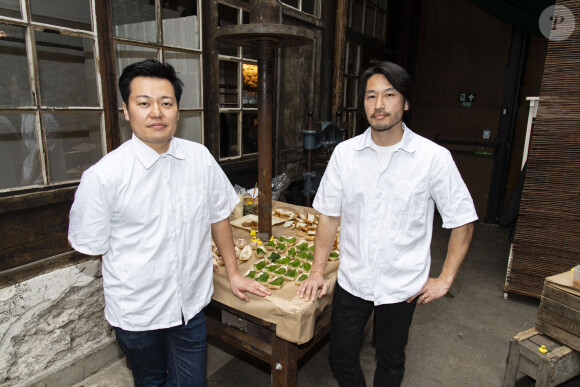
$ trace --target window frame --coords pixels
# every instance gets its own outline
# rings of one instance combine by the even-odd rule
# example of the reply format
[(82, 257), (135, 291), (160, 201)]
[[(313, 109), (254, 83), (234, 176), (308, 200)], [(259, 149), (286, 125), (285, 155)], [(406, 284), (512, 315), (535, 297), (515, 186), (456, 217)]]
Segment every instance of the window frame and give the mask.
[(320, 2), (324, 0), (314, 0), (315, 2), (315, 12), (314, 14), (304, 11), (303, 12), (303, 8), (302, 4), (303, 0), (298, 0), (298, 7), (295, 7), (291, 5), (284, 2), (284, 0), (280, 0), (280, 4), (284, 7), (286, 7), (290, 9), (295, 10), (305, 15), (307, 15), (311, 17), (320, 18), (321, 16), (321, 8), (322, 6)]
[[(238, 103), (236, 107), (222, 107), (218, 98), (218, 108), (219, 114), (237, 114), (236, 134), (238, 150), (238, 154), (224, 157), (221, 156), (221, 149), (218, 152), (220, 162), (241, 161), (248, 159), (252, 159), (257, 156), (257, 152), (244, 153), (243, 134), (243, 118), (244, 112), (254, 112), (257, 116), (258, 108), (257, 104), (253, 107), (244, 106), (243, 99), (243, 64), (252, 64), (257, 66), (258, 61), (255, 59), (244, 57), (244, 47), (238, 46), (236, 55), (219, 54), (219, 45), (216, 45), (217, 58), (218, 69), (222, 61), (227, 62), (237, 63), (238, 67), (237, 74), (237, 99)], [(237, 25), (244, 24), (244, 13), (249, 11), (240, 5), (221, 0), (216, 2), (216, 6), (223, 5), (232, 8), (237, 9), (238, 15)], [(217, 93), (219, 98), (219, 76), (218, 78)]]
[[(79, 182), (81, 178), (73, 178), (58, 182), (49, 182), (48, 161), (48, 152), (45, 140), (45, 126), (40, 116), (53, 112), (64, 113), (99, 113), (99, 125), (101, 157), (106, 153), (107, 143), (105, 125), (105, 105), (103, 93), (103, 79), (98, 66), (101, 58), (96, 12), (96, 0), (87, 0), (90, 8), (91, 30), (86, 30), (33, 21), (33, 16), (30, 10), (29, 0), (19, 0), (21, 18), (17, 18), (0, 15), (0, 23), (24, 28), (24, 35), (26, 55), (27, 70), (29, 78), (29, 86), (32, 97), (31, 104), (27, 106), (12, 106), (0, 107), (0, 112), (6, 112), (23, 114), (34, 113), (35, 119), (35, 131), (38, 148), (41, 156), (39, 159), (42, 179), (41, 183), (3, 189), (0, 189), (0, 197), (23, 194), (33, 191), (58, 189)], [(96, 96), (97, 106), (51, 106), (42, 103), (41, 95), (38, 56), (35, 32), (48, 32), (55, 33), (61, 36), (68, 36), (91, 40), (93, 44)]]
[[(180, 103), (179, 110), (180, 114), (195, 113), (199, 114), (201, 144), (205, 144), (205, 121), (204, 76), (203, 78), (204, 70), (203, 33), (202, 0), (190, 0), (197, 5), (197, 31), (199, 38), (199, 44), (197, 48), (189, 48), (165, 43), (163, 38), (164, 34), (163, 29), (163, 7), (162, 0), (151, 0), (155, 2), (155, 19), (157, 31), (157, 42), (145, 42), (141, 40), (114, 36), (114, 26), (111, 22), (110, 32), (111, 46), (113, 61), (114, 76), (108, 80), (116, 85), (119, 77), (122, 71), (117, 65), (118, 59), (116, 53), (116, 49), (119, 45), (123, 45), (148, 48), (156, 51), (155, 59), (164, 62), (168, 52), (188, 54), (193, 54), (199, 56), (199, 100), (200, 106), (196, 107), (185, 107)], [(118, 138), (119, 144), (123, 142), (122, 123), (120, 118), (123, 115), (122, 102), (117, 96), (115, 110), (118, 117), (119, 127)], [(108, 0), (110, 5), (111, 20), (113, 11), (112, 2), (116, 0)]]

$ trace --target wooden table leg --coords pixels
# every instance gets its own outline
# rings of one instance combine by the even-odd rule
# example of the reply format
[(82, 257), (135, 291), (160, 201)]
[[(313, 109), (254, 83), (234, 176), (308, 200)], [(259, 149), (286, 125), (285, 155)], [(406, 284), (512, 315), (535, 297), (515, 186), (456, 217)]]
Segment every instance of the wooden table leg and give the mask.
[(298, 356), (298, 346), (296, 343), (292, 343), (280, 338), (274, 333), (272, 334), (271, 380), (271, 385), (274, 387), (293, 387), (297, 386)]

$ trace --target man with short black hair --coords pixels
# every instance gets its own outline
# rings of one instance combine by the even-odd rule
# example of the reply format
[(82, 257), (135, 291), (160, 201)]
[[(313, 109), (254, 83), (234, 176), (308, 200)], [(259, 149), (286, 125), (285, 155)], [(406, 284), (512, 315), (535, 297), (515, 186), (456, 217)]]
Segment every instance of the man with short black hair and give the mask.
[(105, 298), (105, 316), (114, 329), (120, 346), (128, 358), (136, 386), (205, 386), (206, 372), (206, 329), (203, 308), (210, 302), (213, 291), (212, 235), (225, 264), (232, 292), (241, 299), (247, 301), (246, 291), (262, 296), (270, 294), (267, 288), (240, 275), (235, 256), (232, 233), (228, 217), (239, 200), (228, 179), (210, 153), (203, 145), (174, 137), (179, 117), (178, 108), (183, 85), (172, 66), (151, 59), (126, 66), (119, 80), (125, 118), (132, 128), (133, 137), (103, 158), (83, 174), (70, 214), (69, 242), (74, 249), (85, 254), (102, 256), (103, 285)]
[[(360, 366), (359, 355), (364, 328), (373, 310), (376, 324), (376, 348), (378, 363), (374, 378), (374, 386), (399, 386), (404, 376), (405, 352), (409, 329), (416, 304), (423, 305), (446, 295), (467, 253), (473, 231), (473, 223), (477, 217), (471, 197), (448, 150), (412, 132), (403, 122), (403, 115), (410, 107), (413, 86), (410, 76), (402, 67), (390, 62), (382, 62), (371, 67), (360, 76), (359, 101), (370, 126), (363, 134), (339, 144), (334, 150), (312, 206), (321, 213), (315, 241), (314, 260), (310, 276), (299, 288), (298, 295), (308, 301), (325, 295), (329, 286), (324, 279), (324, 270), (340, 223), (340, 265), (333, 300), (330, 339), (330, 354), (331, 366), (340, 386), (365, 386), (365, 380)], [(429, 278), (431, 257), (430, 250), (435, 203), (443, 220), (443, 227), (452, 229), (446, 258), (441, 274), (436, 278)]]

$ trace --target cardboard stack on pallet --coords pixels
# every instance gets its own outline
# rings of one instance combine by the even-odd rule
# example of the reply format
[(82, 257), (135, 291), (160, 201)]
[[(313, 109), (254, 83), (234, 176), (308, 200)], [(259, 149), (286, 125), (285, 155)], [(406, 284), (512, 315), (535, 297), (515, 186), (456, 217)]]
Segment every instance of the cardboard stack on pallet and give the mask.
[[(540, 332), (557, 340), (575, 350), (580, 351), (580, 290), (574, 282), (574, 274), (571, 270), (563, 273), (548, 277), (545, 280), (536, 325), (536, 329)], [(580, 267), (576, 270), (580, 271)], [(576, 273), (577, 277), (580, 273)]]

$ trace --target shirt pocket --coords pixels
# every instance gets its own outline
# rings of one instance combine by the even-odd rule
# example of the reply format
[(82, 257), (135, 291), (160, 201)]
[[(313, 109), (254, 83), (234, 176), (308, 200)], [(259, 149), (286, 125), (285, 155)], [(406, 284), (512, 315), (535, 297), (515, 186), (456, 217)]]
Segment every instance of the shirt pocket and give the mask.
[(209, 216), (208, 195), (206, 186), (201, 184), (193, 185), (194, 186), (183, 187), (178, 190), (177, 197), (177, 202), (176, 209), (178, 218), (184, 223), (194, 223), (199, 224), (203, 222), (202, 224), (209, 224)]

